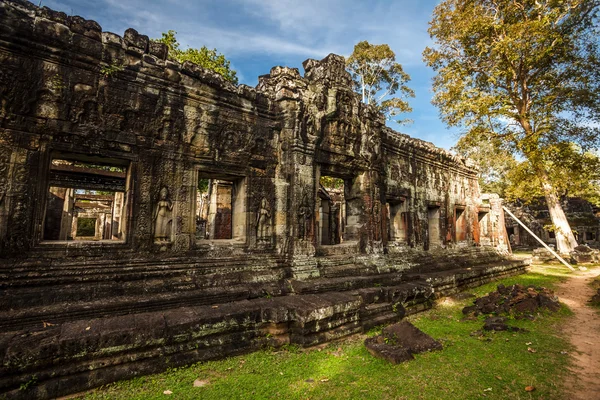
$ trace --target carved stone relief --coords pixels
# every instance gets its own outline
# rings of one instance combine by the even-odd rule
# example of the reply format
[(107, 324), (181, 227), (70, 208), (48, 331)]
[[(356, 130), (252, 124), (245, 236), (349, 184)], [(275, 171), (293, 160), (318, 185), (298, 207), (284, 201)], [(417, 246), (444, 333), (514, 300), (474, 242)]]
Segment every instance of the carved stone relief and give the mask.
[(311, 226), (311, 222), (313, 214), (312, 207), (308, 196), (304, 192), (301, 202), (299, 206), (297, 215), (298, 231), (298, 238), (300, 239), (307, 240), (310, 236)]
[(155, 209), (154, 218), (154, 239), (158, 242), (170, 241), (172, 222), (172, 213), (173, 205), (169, 197), (169, 192), (167, 188), (163, 187), (160, 192), (160, 196)]
[(263, 197), (261, 203), (260, 208), (257, 213), (257, 219), (256, 223), (257, 233), (257, 240), (259, 241), (266, 242), (270, 241), (271, 229), (271, 210), (266, 198)]

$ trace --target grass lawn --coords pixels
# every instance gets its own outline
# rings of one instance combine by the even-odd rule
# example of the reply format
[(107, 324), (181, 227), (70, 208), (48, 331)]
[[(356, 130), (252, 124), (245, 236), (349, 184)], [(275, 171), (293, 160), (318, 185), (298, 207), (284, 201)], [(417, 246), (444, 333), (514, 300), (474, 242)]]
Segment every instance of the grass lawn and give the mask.
[[(509, 324), (528, 329), (525, 333), (500, 332), (470, 335), (483, 327), (483, 317), (476, 321), (463, 320), (462, 307), (472, 303), (472, 299), (458, 302), (443, 300), (433, 309), (408, 318), (413, 324), (442, 343), (445, 350), (417, 355), (415, 360), (397, 366), (372, 357), (365, 349), (363, 343), (365, 336), (357, 336), (319, 348), (307, 349), (289, 348), (263, 351), (218, 361), (200, 363), (159, 374), (116, 383), (83, 395), (87, 399), (277, 399), (497, 399), (561, 399), (561, 383), (570, 360), (564, 352), (569, 350), (569, 344), (557, 335), (557, 325), (571, 313), (565, 306), (556, 314), (543, 313), (534, 320), (512, 320)], [(551, 287), (570, 274), (566, 268), (556, 265), (534, 266), (529, 273), (483, 286), (471, 291), (480, 296), (493, 290), (499, 282), (509, 285), (515, 283)], [(194, 387), (193, 382), (199, 378), (206, 386)], [(534, 386), (536, 391), (526, 392), (525, 386)], [(164, 391), (173, 392), (169, 396)]]
[[(600, 276), (597, 276), (590, 284), (590, 285), (594, 291), (598, 291), (600, 288)], [(590, 303), (591, 306), (595, 308), (600, 312), (600, 302), (594, 301)]]

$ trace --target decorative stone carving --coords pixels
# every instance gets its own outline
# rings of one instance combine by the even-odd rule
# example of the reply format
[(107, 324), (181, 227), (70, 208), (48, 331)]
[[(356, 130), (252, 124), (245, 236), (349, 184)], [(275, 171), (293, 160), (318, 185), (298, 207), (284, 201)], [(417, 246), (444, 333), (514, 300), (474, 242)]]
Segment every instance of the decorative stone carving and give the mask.
[(154, 236), (155, 241), (170, 241), (170, 233), (172, 222), (172, 213), (173, 205), (169, 198), (169, 193), (167, 188), (163, 187), (160, 192), (160, 195), (158, 203), (156, 207), (154, 218), (155, 225)]
[(310, 224), (313, 212), (312, 213), (312, 208), (308, 200), (308, 197), (304, 193), (301, 203), (299, 207), (297, 216), (298, 220), (298, 238), (300, 239), (307, 240), (310, 235)]
[(374, 224), (373, 229), (373, 238), (376, 242), (377, 241), (381, 240), (381, 202), (378, 200), (376, 200), (373, 205), (373, 220)]
[(270, 240), (271, 222), (271, 213), (269, 205), (265, 197), (263, 197), (257, 216), (256, 226), (257, 228), (257, 240), (265, 242)]

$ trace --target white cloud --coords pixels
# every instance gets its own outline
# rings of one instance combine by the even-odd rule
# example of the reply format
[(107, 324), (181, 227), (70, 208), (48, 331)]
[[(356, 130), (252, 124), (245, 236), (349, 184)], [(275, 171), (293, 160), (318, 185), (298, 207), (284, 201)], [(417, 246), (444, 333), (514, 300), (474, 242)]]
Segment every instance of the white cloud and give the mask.
[(430, 2), (430, 6), (421, 2), (417, 3), (409, 0), (390, 2), (346, 2), (339, 0), (307, 0), (303, 1), (287, 0), (237, 0), (248, 13), (256, 18), (261, 18), (277, 26), (282, 37), (292, 38), (307, 47), (318, 43), (320, 48), (328, 48), (327, 53), (334, 52), (344, 55), (350, 55), (354, 44), (361, 40), (367, 40), (374, 44), (388, 43), (397, 56), (397, 60), (406, 65), (421, 64), (421, 55), (423, 48), (431, 42), (427, 33), (427, 23), (434, 4)]
[(190, 31), (186, 29), (180, 29), (178, 32), (178, 37), (180, 41), (184, 46), (197, 47), (204, 45), (208, 47), (215, 47), (221, 52), (228, 55), (251, 54), (288, 54), (299, 55), (307, 57), (323, 57), (330, 53), (326, 48), (318, 48), (307, 46), (280, 38), (276, 36), (257, 34), (250, 32), (239, 31), (239, 32), (208, 27), (200, 27)]

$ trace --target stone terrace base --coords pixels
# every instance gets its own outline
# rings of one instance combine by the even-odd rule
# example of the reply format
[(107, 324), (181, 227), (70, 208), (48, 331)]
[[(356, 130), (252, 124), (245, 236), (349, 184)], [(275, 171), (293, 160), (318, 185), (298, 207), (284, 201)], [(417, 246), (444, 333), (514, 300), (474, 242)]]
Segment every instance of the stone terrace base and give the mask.
[[(466, 253), (478, 253), (479, 257), (469, 254), (471, 266), (466, 265), (460, 255), (465, 249), (437, 258), (430, 256), (428, 260), (403, 272), (401, 266), (390, 266), (394, 258), (407, 260), (406, 256), (387, 256), (375, 266), (361, 261), (357, 257), (316, 259), (316, 278), (301, 280), (290, 278), (281, 280), (282, 290), (273, 294), (263, 291), (263, 297), (246, 293), (246, 299), (231, 300), (225, 289), (217, 297), (218, 288), (196, 289), (213, 295), (211, 303), (196, 302), (183, 291), (169, 297), (157, 292), (149, 297), (122, 298), (118, 304), (105, 298), (107, 310), (102, 310), (103, 301), (92, 302), (81, 300), (75, 304), (61, 303), (53, 298), (31, 309), (13, 310), (14, 320), (5, 312), (0, 322), (4, 325), (0, 340), (0, 394), (10, 399), (31, 398), (45, 399), (85, 390), (118, 380), (162, 371), (167, 368), (254, 351), (267, 346), (279, 346), (289, 343), (310, 346), (368, 330), (375, 326), (397, 322), (405, 312), (412, 313), (427, 309), (435, 299), (500, 278), (525, 272), (526, 262), (509, 260), (490, 250), (472, 249)], [(73, 298), (79, 296), (76, 283), (63, 283), (62, 293)], [(122, 283), (113, 280), (114, 285), (125, 284), (133, 290), (142, 283), (133, 281)], [(25, 294), (29, 288), (11, 288), (13, 301), (22, 290)], [(65, 315), (57, 320), (59, 307), (64, 307)], [(177, 270), (177, 266), (162, 266), (166, 270)], [(29, 382), (36, 382), (24, 390), (19, 389)], [(157, 266), (146, 266), (147, 270), (156, 272)], [(55, 274), (53, 279), (55, 286), (60, 279)], [(238, 294), (234, 285), (228, 288)], [(144, 275), (138, 271), (137, 278)]]

